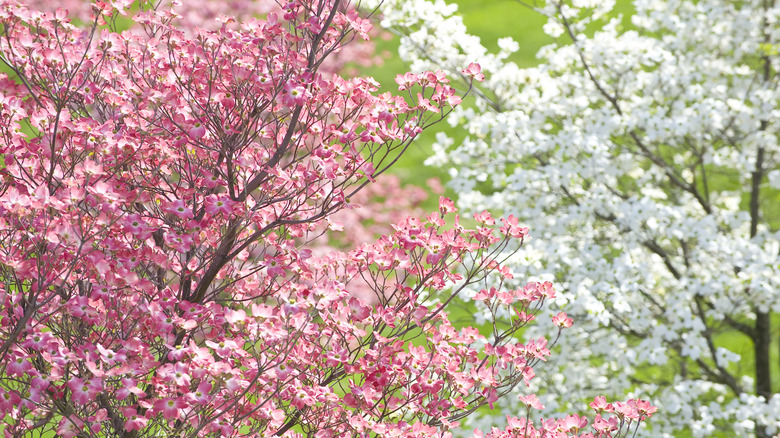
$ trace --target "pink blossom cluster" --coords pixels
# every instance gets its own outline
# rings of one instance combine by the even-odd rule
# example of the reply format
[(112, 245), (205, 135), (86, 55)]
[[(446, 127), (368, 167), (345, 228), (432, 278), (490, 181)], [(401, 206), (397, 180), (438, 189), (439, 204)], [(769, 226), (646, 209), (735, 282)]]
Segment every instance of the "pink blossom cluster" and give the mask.
[[(475, 430), (475, 438), (601, 438), (623, 436), (627, 436), (631, 426), (648, 418), (658, 409), (647, 401), (635, 399), (631, 399), (625, 402), (607, 403), (603, 396), (597, 396), (590, 405), (597, 413), (591, 425), (592, 432), (583, 432), (588, 426), (588, 418), (575, 414), (557, 419), (541, 419), (536, 427), (527, 417), (521, 418), (507, 416), (507, 425), (504, 429), (494, 428), (486, 434)], [(527, 409), (530, 417), (530, 409), (545, 409), (535, 394), (531, 394), (527, 396), (521, 396), (520, 401)], [(610, 416), (602, 416), (603, 413), (614, 414)]]
[[(439, 211), (421, 219), (406, 217), (375, 242), (315, 256), (310, 246), (335, 212), (350, 207), (352, 198), (384, 172), (423, 128), (442, 119), (461, 98), (438, 71), (399, 76), (401, 95), (377, 94), (378, 84), (370, 78), (345, 79), (319, 68), (352, 35), (366, 36), (367, 22), (335, 0), (299, 0), (286, 3), (278, 13), (216, 30), (178, 29), (175, 12), (161, 8), (134, 15), (139, 31), (111, 32), (111, 18), (127, 12), (128, 2), (95, 2), (93, 28), (72, 26), (65, 10), (42, 14), (11, 0), (0, 1), (0, 56), (14, 74), (0, 77), (0, 152), (5, 160), (0, 174), (0, 424), (6, 437), (53, 432), (65, 438), (80, 436), (355, 436), (424, 437), (447, 434), (465, 417), (533, 378), (533, 366), (550, 355), (547, 338), (519, 342), (519, 334), (554, 291), (550, 283), (532, 283), (517, 290), (488, 292), (485, 301), (513, 309), (518, 316), (509, 326), (496, 325), (489, 340), (472, 327), (453, 325), (445, 309), (463, 291), (485, 282), (489, 274), (512, 277), (497, 257), (528, 233), (512, 216), (498, 223), (487, 213), (479, 214), (475, 230), (461, 226), (452, 200), (441, 198)], [(352, 295), (354, 284), (368, 285), (375, 296), (371, 304)], [(558, 316), (559, 331), (572, 323), (565, 314)], [(480, 68), (469, 66), (477, 80)]]
[[(400, 178), (394, 175), (386, 175), (372, 184), (367, 186), (351, 199), (352, 208), (340, 210), (330, 217), (331, 222), (330, 226), (337, 231), (330, 236), (333, 244), (352, 247), (374, 239), (380, 235), (392, 232), (391, 224), (397, 223), (409, 216), (421, 216), (425, 214), (421, 206), (429, 197), (429, 192), (422, 188), (412, 185), (402, 185)], [(428, 184), (431, 189), (436, 189), (439, 194), (444, 193), (440, 183), (435, 179), (431, 179)]]
[[(350, 249), (393, 231), (392, 226), (410, 216), (423, 217), (425, 212), (420, 206), (430, 195), (423, 188), (412, 185), (402, 186), (399, 178), (394, 175), (384, 175), (373, 183), (367, 186), (350, 199), (350, 207), (337, 211), (319, 226), (323, 233), (319, 238), (310, 242), (307, 247), (312, 250), (313, 255), (324, 255), (335, 249)], [(349, 294), (372, 304), (376, 303), (375, 286), (357, 279), (351, 283)], [(437, 179), (431, 179), (428, 184), (432, 190), (442, 189)]]
[[(240, 23), (250, 19), (264, 17), (271, 13), (284, 14), (283, 7), (286, 3), (275, 0), (204, 0), (195, 3), (178, 0), (168, 0), (143, 3), (140, 8), (169, 9), (173, 14), (174, 20), (170, 23), (187, 34), (197, 29), (217, 30), (223, 26), (235, 29)], [(383, 54), (376, 54), (375, 45), (367, 36), (375, 37), (381, 33), (372, 27), (370, 19), (364, 19), (351, 12), (353, 19), (358, 21), (355, 30), (360, 32), (349, 37), (349, 44), (343, 44), (323, 61), (320, 71), (334, 73), (348, 69), (354, 76), (357, 72), (351, 65), (366, 67), (373, 65), (380, 65), (384, 62)], [(89, 26), (97, 18), (92, 2), (85, 0), (24, 0), (30, 10), (53, 13), (59, 9), (69, 11), (69, 17), (81, 26)], [(345, 12), (349, 11), (349, 2), (341, 2), (340, 8)]]

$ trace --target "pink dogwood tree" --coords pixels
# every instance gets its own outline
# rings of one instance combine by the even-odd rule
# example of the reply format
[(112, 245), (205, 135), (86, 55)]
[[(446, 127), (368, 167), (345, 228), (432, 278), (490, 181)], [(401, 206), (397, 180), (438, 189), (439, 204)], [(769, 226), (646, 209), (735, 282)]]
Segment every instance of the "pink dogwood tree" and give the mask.
[[(0, 207), (0, 428), (7, 437), (53, 434), (64, 437), (218, 436), (407, 437), (448, 436), (463, 418), (533, 378), (533, 367), (550, 354), (547, 338), (520, 341), (518, 335), (555, 291), (550, 283), (532, 283), (507, 291), (501, 279), (513, 276), (502, 264), (506, 248), (529, 234), (513, 216), (497, 222), (486, 212), (476, 216), (476, 229), (461, 227), (452, 202), (442, 197), (439, 211), (421, 219), (402, 218), (387, 235), (345, 251), (314, 255), (310, 248), (337, 211), (352, 208), (355, 195), (388, 169), (421, 130), (444, 117), (462, 99), (441, 72), (398, 75), (399, 95), (377, 94), (378, 84), (370, 78), (346, 79), (319, 69), (354, 34), (367, 39), (370, 23), (338, 0), (301, 0), (288, 2), (262, 20), (251, 18), (210, 30), (178, 27), (175, 9), (138, 7), (132, 31), (116, 32), (115, 17), (128, 13), (131, 1), (94, 2), (89, 27), (73, 26), (65, 9), (46, 14), (6, 0), (0, 2), (0, 60), (6, 67), (0, 85), (0, 153), (3, 157)], [(634, 428), (656, 409), (642, 400), (611, 404), (598, 397), (592, 405), (599, 412), (587, 432), (587, 420), (576, 416), (543, 420), (529, 416), (540, 405), (533, 394), (525, 394), (528, 414), (489, 436), (617, 436)], [(491, 309), (513, 310), (509, 322), (489, 321), (490, 335), (449, 322), (446, 308), (463, 289), (483, 286), (479, 298)], [(371, 304), (350, 293), (357, 283), (373, 292)], [(563, 313), (553, 319), (559, 331), (573, 322)], [(480, 80), (479, 67), (471, 64), (463, 73)]]

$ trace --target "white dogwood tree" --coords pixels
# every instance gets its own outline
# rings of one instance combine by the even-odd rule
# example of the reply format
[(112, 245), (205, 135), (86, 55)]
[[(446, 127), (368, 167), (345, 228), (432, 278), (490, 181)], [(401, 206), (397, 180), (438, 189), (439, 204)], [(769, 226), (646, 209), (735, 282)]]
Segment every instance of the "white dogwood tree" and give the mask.
[(440, 0), (385, 0), (383, 24), (402, 33), (400, 52), (415, 70), (442, 69), (455, 72), (466, 61), (480, 62), (487, 77), (473, 106), (458, 109), (448, 121), (468, 131), (465, 139), (456, 141), (440, 133), (428, 164), (449, 167), (461, 206), (478, 212), (487, 209), (515, 215), (534, 225), (534, 240), (515, 263), (521, 279), (551, 271), (564, 293), (558, 304), (577, 319), (576, 329), (563, 338), (554, 373), (539, 380), (545, 383), (547, 409), (571, 409), (578, 398), (595, 392), (622, 395), (634, 387), (634, 394), (649, 397), (661, 407), (649, 436), (691, 436), (766, 437), (780, 435), (780, 243), (780, 146), (780, 83), (780, 2), (772, 0), (636, 0), (630, 26), (610, 14), (614, 0), (551, 0), (525, 4), (550, 17), (544, 30), (559, 43), (541, 49), (539, 67), (522, 69), (508, 60), (519, 45), (509, 36), (498, 41), (499, 53), (490, 53), (466, 28), (455, 7)]

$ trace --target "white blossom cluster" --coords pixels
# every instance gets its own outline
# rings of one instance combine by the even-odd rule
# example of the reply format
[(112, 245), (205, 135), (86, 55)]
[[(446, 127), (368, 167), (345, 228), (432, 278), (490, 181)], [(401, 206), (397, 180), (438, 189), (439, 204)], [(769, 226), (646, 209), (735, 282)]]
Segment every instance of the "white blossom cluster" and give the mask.
[[(661, 437), (686, 429), (696, 437), (709, 437), (718, 432), (735, 437), (780, 435), (780, 398), (757, 382), (753, 363), (772, 356), (754, 358), (753, 345), (769, 323), (772, 350), (778, 348), (780, 304), (780, 149), (780, 2), (767, 0), (637, 0), (629, 31), (608, 14), (615, 1), (578, 0), (535, 2), (540, 12), (550, 16), (545, 31), (562, 43), (540, 50), (541, 66), (522, 69), (507, 59), (519, 46), (509, 37), (498, 40), (499, 52), (491, 53), (466, 28), (455, 7), (440, 0), (384, 0), (383, 25), (403, 32), (400, 52), (414, 70), (442, 69), (456, 75), (470, 62), (478, 62), (488, 77), (477, 91), (476, 104), (457, 109), (448, 122), (469, 132), (461, 143), (440, 134), (429, 164), (448, 167), (462, 208), (521, 216), (536, 238), (513, 260), (518, 279), (554, 279), (562, 295), (551, 312), (563, 310), (575, 317), (575, 327), (565, 333), (551, 362), (537, 369), (540, 393), (550, 411), (582, 410), (582, 400), (598, 395), (649, 397), (660, 409), (642, 435)], [(510, 398), (504, 413), (518, 413)], [(480, 425), (497, 425), (499, 414)]]

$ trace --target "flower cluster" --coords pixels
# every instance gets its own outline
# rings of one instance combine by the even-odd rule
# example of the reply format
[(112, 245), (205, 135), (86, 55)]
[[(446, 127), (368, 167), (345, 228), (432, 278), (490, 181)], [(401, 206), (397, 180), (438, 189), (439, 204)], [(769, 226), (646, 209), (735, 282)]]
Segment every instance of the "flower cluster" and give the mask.
[[(599, 396), (590, 405), (597, 413), (591, 425), (592, 432), (582, 432), (587, 429), (588, 421), (586, 417), (575, 414), (557, 419), (540, 420), (537, 427), (526, 418), (520, 418), (507, 416), (507, 426), (503, 430), (495, 427), (489, 432), (485, 434), (479, 431), (475, 432), (475, 438), (514, 438), (518, 437), (529, 438), (602, 438), (615, 436), (628, 436), (627, 432), (632, 423), (639, 423), (652, 415), (658, 409), (647, 401), (631, 399), (625, 402), (607, 403), (605, 397)], [(536, 395), (520, 396), (520, 401), (530, 413), (531, 409), (544, 409)], [(601, 416), (606, 413), (611, 414), (607, 416)], [(620, 435), (621, 431), (626, 435)]]
[[(200, 1), (195, 8), (190, 3), (177, 0), (163, 0), (154, 2), (145, 2), (141, 8), (165, 9), (170, 13), (171, 23), (188, 35), (192, 35), (195, 29), (217, 30), (224, 26), (234, 29), (240, 28), (238, 24), (254, 17), (266, 16), (271, 13), (282, 15), (284, 3), (273, 0), (231, 0), (227, 1), (209, 0)], [(342, 44), (338, 50), (329, 54), (319, 67), (319, 71), (331, 73), (341, 72), (356, 75), (358, 71), (352, 65), (367, 67), (373, 65), (381, 65), (384, 61), (383, 54), (376, 54), (374, 41), (362, 37), (369, 35), (373, 38), (380, 34), (378, 29), (370, 26), (370, 21), (359, 17), (355, 12), (350, 18), (355, 25), (354, 30), (359, 38), (355, 38), (355, 34), (349, 36), (349, 44)], [(29, 9), (41, 12), (54, 13), (58, 10), (67, 10), (69, 18), (76, 24), (82, 26), (90, 26), (97, 18), (91, 1), (85, 0), (29, 0), (25, 2)], [(124, 13), (120, 12), (105, 18), (114, 28), (137, 24), (133, 21), (122, 20)], [(349, 11), (349, 1), (341, 1), (339, 7), (344, 13)]]
[[(706, 438), (719, 429), (734, 437), (767, 437), (780, 433), (780, 414), (772, 345), (777, 345), (777, 315), (780, 311), (780, 216), (777, 206), (779, 193), (780, 37), (778, 2), (670, 1), (635, 1), (630, 30), (609, 12), (615, 1), (550, 0), (533, 4), (549, 19), (543, 30), (558, 41), (537, 53), (542, 65), (524, 69), (509, 60), (519, 45), (509, 37), (498, 40), (499, 51), (491, 54), (466, 28), (455, 7), (440, 1), (384, 1), (384, 24), (403, 31), (401, 54), (418, 70), (441, 68), (469, 77), (456, 67), (477, 60), (486, 76), (478, 91), (476, 108), (460, 108), (448, 121), (469, 130), (468, 138), (458, 143), (441, 136), (429, 163), (449, 167), (462, 206), (476, 212), (489, 209), (532, 222), (542, 244), (515, 258), (512, 268), (535, 278), (556, 278), (570, 294), (558, 300), (578, 322), (575, 334), (562, 339), (560, 360), (552, 359), (559, 376), (550, 376), (549, 395), (539, 394), (551, 410), (571, 411), (572, 402), (595, 390), (620, 398), (632, 390), (660, 401), (663, 414), (653, 423), (652, 436), (668, 436), (682, 429)], [(565, 401), (554, 397), (554, 393), (573, 395)]]

